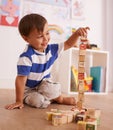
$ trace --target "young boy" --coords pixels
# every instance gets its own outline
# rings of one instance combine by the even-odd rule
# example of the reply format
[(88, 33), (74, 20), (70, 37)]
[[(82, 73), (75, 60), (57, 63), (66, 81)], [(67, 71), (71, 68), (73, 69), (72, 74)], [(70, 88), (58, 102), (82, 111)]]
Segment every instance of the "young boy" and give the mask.
[(66, 97), (61, 94), (61, 88), (60, 84), (52, 82), (51, 79), (50, 74), (52, 66), (55, 61), (63, 51), (68, 49), (76, 45), (77, 41), (80, 36), (87, 36), (87, 31), (88, 27), (84, 28), (79, 28), (68, 40), (63, 43), (48, 44), (50, 39), (50, 37), (47, 20), (42, 16), (37, 14), (28, 14), (21, 19), (19, 23), (19, 30), (20, 34), (24, 40), (28, 43), (25, 49), (21, 55), (20, 54), (19, 60), (17, 65), (17, 69), (18, 73), (15, 81), (16, 91), (16, 99), (15, 103), (5, 106), (6, 109), (23, 108), (25, 103), (33, 107), (40, 108), (44, 108), (48, 107), (49, 104), (54, 101), (60, 104), (73, 105), (77, 104), (74, 97)]

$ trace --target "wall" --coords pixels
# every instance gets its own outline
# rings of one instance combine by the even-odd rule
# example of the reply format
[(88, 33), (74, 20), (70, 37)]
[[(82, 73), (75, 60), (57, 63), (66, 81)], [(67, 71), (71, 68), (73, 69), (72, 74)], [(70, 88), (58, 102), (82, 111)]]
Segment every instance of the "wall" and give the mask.
[[(14, 81), (16, 74), (16, 65), (18, 58), (18, 57), (22, 50), (23, 51), (25, 44), (25, 43), (21, 37), (20, 36), (16, 27), (0, 26), (0, 45), (1, 43), (0, 52), (1, 65), (0, 70), (0, 88), (14, 88), (15, 84)], [(75, 25), (79, 27), (82, 26), (88, 26), (92, 29), (89, 32), (89, 38), (92, 43), (94, 43), (99, 44), (97, 45), (103, 49), (107, 49), (105, 48), (104, 47), (104, 36), (103, 27), (105, 23), (104, 24), (103, 18), (105, 17), (102, 12), (106, 10), (103, 10), (103, 0), (97, 0), (89, 1), (91, 0), (86, 0), (86, 7), (85, 11), (86, 19), (83, 23), (83, 21), (77, 21), (73, 20), (71, 21), (73, 25), (75, 22)]]
[(106, 46), (104, 46), (109, 52), (109, 91), (111, 92), (112, 91), (113, 93), (113, 58), (112, 60), (113, 52), (113, 13), (112, 15), (113, 9), (113, 0), (106, 0), (106, 4), (105, 2), (106, 8), (106, 15), (105, 13), (106, 17), (105, 34), (105, 44), (104, 45)]
[(16, 74), (16, 65), (19, 54), (23, 49), (24, 45), (25, 45), (24, 42), (20, 36), (17, 30), (17, 28), (13, 27), (0, 26), (0, 45), (1, 43), (0, 52), (0, 57), (1, 61), (0, 68), (0, 88), (13, 88), (14, 86), (14, 81)]

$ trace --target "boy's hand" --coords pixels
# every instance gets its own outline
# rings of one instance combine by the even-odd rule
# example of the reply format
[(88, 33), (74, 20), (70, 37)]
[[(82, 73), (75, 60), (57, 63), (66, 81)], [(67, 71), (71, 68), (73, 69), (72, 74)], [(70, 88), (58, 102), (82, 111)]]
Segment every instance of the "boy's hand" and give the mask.
[(5, 108), (11, 110), (17, 108), (22, 109), (24, 106), (24, 104), (20, 102), (15, 102), (17, 103), (7, 105), (6, 107), (5, 105)]
[(86, 28), (79, 28), (78, 31), (77, 29), (75, 33), (79, 36), (87, 37), (87, 30), (91, 30), (90, 29), (89, 27), (84, 27)]
[(68, 39), (64, 42), (64, 50), (66, 50), (72, 47), (77, 46), (78, 39), (79, 37), (83, 37), (87, 38), (87, 34), (88, 36), (87, 31), (91, 29), (88, 27), (80, 27), (82, 28), (78, 28)]

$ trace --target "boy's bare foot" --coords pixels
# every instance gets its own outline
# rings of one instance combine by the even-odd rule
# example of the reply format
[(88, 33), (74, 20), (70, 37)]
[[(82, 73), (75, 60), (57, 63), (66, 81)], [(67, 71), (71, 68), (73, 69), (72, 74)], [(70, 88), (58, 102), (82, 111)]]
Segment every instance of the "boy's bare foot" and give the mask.
[(57, 98), (53, 100), (60, 104), (71, 105), (76, 105), (76, 101), (74, 97), (67, 97), (60, 95), (62, 96), (60, 96)]
[(70, 105), (76, 105), (76, 101), (74, 97), (63, 97), (63, 104)]

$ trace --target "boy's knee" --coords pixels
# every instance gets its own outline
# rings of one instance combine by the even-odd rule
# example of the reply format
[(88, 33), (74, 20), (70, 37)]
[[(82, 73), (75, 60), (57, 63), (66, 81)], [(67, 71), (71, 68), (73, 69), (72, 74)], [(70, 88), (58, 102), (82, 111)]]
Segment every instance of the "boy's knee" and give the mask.
[(38, 93), (33, 93), (29, 95), (28, 95), (25, 100), (25, 103), (33, 107), (40, 108), (46, 108), (50, 103), (50, 101), (45, 101), (45, 98), (43, 97), (44, 96)]
[(51, 100), (59, 96), (60, 94), (61, 96), (61, 85), (59, 83), (55, 83), (51, 81), (47, 80), (43, 80), (38, 89), (38, 92), (42, 94), (43, 96), (44, 94), (44, 96), (47, 100)]

